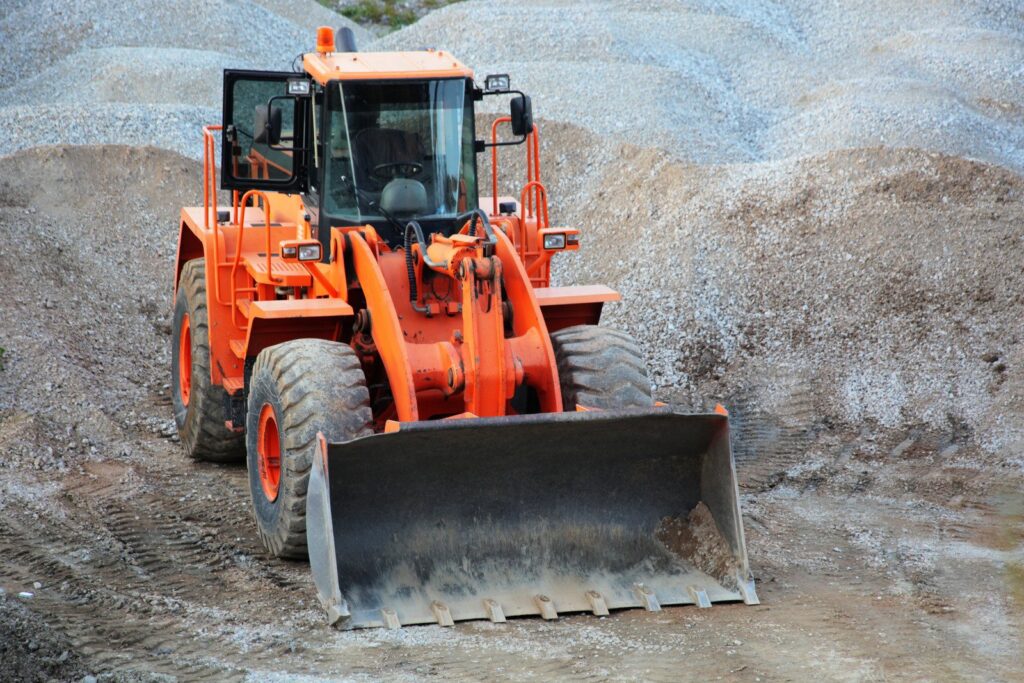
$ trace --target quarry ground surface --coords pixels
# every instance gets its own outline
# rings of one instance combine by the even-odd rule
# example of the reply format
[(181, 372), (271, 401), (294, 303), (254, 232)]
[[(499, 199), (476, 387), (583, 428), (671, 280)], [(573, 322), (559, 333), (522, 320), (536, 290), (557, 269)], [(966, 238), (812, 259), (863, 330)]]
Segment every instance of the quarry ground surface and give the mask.
[[(644, 345), (658, 398), (686, 407), (729, 406), (748, 548), (762, 606), (733, 605), (534, 620), (350, 632), (325, 627), (305, 564), (274, 560), (264, 552), (253, 529), (244, 467), (191, 463), (176, 442), (168, 394), (171, 284), (179, 207), (201, 200), (196, 121), (215, 121), (220, 66), (273, 66), (267, 37), (240, 48), (161, 53), (209, 72), (186, 79), (157, 58), (135, 64), (170, 80), (166, 88), (145, 87), (106, 68), (147, 45), (169, 51), (190, 49), (174, 22), (215, 22), (188, 2), (166, 2), (136, 42), (127, 44), (114, 5), (92, 0), (63, 11), (77, 44), (45, 57), (60, 77), (60, 59), (84, 59), (96, 78), (29, 106), (11, 103), (39, 92), (13, 65), (37, 48), (30, 34), (3, 43), (0, 138), (6, 139), (0, 194), (0, 570), (0, 680), (295, 680), (556, 679), (782, 681), (1019, 680), (1024, 664), (1024, 347), (1021, 340), (1024, 195), (1020, 74), (1024, 12), (1015, 4), (934, 3), (915, 13), (911, 3), (860, 4), (844, 10), (792, 3), (593, 3), (569, 15), (567, 2), (459, 3), (381, 40), (380, 46), (438, 44), (481, 66), (505, 63), (536, 101), (554, 221), (584, 229), (583, 249), (556, 266), (557, 284), (603, 282), (622, 291), (624, 302), (607, 309), (606, 323), (631, 331)], [(512, 32), (512, 17), (539, 28), (532, 51), (487, 52), (486, 32), (458, 32), (466, 22)], [(298, 43), (305, 29), (294, 6), (268, 1), (238, 6)], [(610, 104), (629, 77), (643, 98), (619, 131)], [(10, 35), (39, 5), (16, 0), (0, 27)], [(59, 114), (64, 127), (45, 126), (47, 112)]]

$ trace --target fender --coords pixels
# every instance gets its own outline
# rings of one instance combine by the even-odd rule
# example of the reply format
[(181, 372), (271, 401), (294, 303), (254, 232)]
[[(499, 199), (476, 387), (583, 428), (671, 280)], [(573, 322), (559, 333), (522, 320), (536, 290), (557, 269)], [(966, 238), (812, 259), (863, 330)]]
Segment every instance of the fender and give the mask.
[(173, 287), (174, 296), (177, 296), (177, 289), (183, 267), (188, 261), (205, 256), (205, 247), (203, 242), (193, 231), (187, 221), (183, 219), (180, 223)]

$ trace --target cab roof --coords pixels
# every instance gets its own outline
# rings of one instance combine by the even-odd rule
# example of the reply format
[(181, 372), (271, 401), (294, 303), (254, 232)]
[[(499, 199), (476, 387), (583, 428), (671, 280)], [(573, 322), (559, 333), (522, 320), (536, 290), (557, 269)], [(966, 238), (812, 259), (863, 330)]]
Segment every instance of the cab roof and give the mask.
[(424, 51), (396, 52), (358, 52), (308, 53), (304, 55), (304, 70), (319, 83), (324, 84), (332, 80), (350, 80), (424, 78), (472, 78), (473, 72), (448, 52), (433, 49)]

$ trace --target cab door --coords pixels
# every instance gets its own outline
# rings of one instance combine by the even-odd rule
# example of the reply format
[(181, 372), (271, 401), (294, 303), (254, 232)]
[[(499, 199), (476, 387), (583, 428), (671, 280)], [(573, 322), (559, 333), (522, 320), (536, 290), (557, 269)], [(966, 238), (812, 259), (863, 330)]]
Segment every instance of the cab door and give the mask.
[(245, 191), (251, 189), (269, 190), (287, 193), (305, 192), (308, 188), (309, 158), (308, 124), (310, 117), (309, 94), (311, 90), (310, 80), (302, 74), (284, 72), (224, 70), (221, 184), (222, 189)]

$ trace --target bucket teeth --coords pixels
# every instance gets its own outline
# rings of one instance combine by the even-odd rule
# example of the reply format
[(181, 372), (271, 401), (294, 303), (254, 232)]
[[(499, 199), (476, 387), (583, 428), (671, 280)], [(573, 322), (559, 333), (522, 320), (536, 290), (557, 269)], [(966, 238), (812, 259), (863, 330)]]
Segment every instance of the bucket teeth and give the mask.
[(759, 605), (760, 601), (756, 591), (754, 581), (741, 573), (737, 573), (737, 577), (738, 589), (746, 605)]
[(329, 625), (333, 625), (350, 616), (347, 609), (343, 609), (336, 605), (327, 606), (327, 619)]
[(696, 586), (691, 585), (686, 588), (695, 605), (699, 608), (711, 608), (711, 603), (705, 590)]
[(634, 591), (642, 606), (648, 611), (656, 612), (661, 610), (660, 604), (654, 592), (642, 584), (638, 584), (634, 587)]
[(554, 620), (558, 618), (558, 614), (551, 599), (545, 595), (539, 594), (534, 597), (534, 602), (542, 618), (546, 620)]
[(450, 627), (455, 625), (450, 610), (443, 602), (436, 600), (432, 602), (431, 607), (433, 613), (439, 625), (441, 626)]
[(490, 620), (495, 623), (502, 623), (506, 622), (506, 618), (500, 605), (496, 600), (490, 599), (484, 599), (484, 606)]
[(587, 591), (586, 596), (591, 607), (592, 613), (597, 616), (605, 616), (609, 614), (609, 611), (606, 603), (603, 597), (599, 592), (591, 590), (592, 591)]
[(401, 628), (401, 624), (395, 610), (386, 608), (382, 608), (381, 611), (382, 620), (385, 627), (392, 630)]

